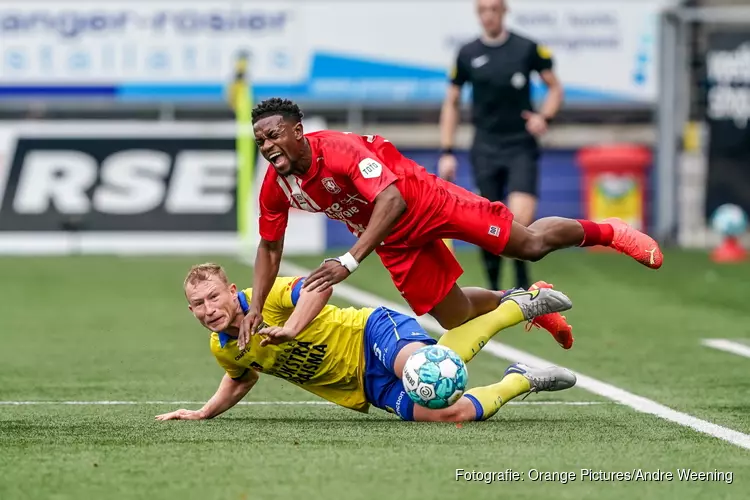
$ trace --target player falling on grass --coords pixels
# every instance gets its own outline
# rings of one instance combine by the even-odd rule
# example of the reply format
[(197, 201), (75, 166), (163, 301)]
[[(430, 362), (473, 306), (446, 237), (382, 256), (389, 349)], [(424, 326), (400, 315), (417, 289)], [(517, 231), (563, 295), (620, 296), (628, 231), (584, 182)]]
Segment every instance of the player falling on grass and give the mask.
[[(484, 420), (494, 415), (505, 403), (522, 394), (541, 391), (557, 391), (572, 387), (577, 381), (572, 373), (560, 367), (534, 368), (519, 364), (510, 365), (500, 383), (470, 389), (453, 406), (437, 410), (415, 405), (406, 393), (400, 378), (406, 361), (413, 352), (426, 345), (436, 343), (413, 318), (382, 307), (371, 309), (340, 308), (327, 304), (333, 288), (304, 289), (304, 278), (276, 278), (264, 302), (264, 324), (243, 349), (238, 346), (239, 327), (255, 298), (252, 288), (240, 291), (228, 279), (222, 268), (215, 264), (203, 264), (191, 268), (184, 282), (184, 290), (190, 309), (198, 321), (211, 332), (210, 347), (219, 364), (226, 372), (214, 396), (199, 410), (182, 409), (158, 416), (158, 420), (195, 420), (215, 417), (237, 404), (253, 388), (261, 372), (279, 377), (335, 404), (362, 412), (368, 412), (370, 405), (394, 413), (404, 420), (429, 421), (461, 421)], [(519, 291), (506, 293), (498, 308), (517, 311), (523, 321), (533, 319), (538, 313), (567, 310), (573, 305), (562, 292), (543, 288), (537, 292)], [(462, 359), (469, 363), (474, 353)]]
[[(464, 240), (493, 253), (535, 262), (554, 250), (575, 246), (609, 246), (654, 269), (662, 265), (662, 254), (655, 240), (615, 218), (600, 223), (554, 217), (543, 218), (526, 227), (514, 222), (512, 213), (501, 202), (492, 202), (429, 173), (421, 166), (404, 156), (388, 141), (378, 136), (363, 136), (333, 131), (321, 131), (304, 135), (300, 108), (291, 101), (274, 98), (262, 102), (251, 111), (256, 143), (261, 153), (271, 164), (264, 179), (260, 194), (260, 243), (256, 257), (253, 287), (257, 296), (240, 330), (240, 346), (247, 341), (249, 333), (261, 323), (263, 304), (278, 272), (290, 207), (313, 212), (322, 212), (347, 224), (358, 240), (346, 254), (336, 259), (328, 259), (308, 277), (305, 287), (313, 290), (326, 288), (347, 278), (373, 250), (377, 253), (397, 288), (417, 315), (430, 314), (446, 329), (454, 329), (439, 342), (462, 355), (480, 347), (505, 325), (517, 323), (518, 317), (509, 317), (497, 309), (502, 293), (478, 288), (460, 288), (456, 283), (463, 270), (442, 239)], [(549, 331), (563, 347), (569, 348), (573, 341), (570, 327), (559, 313), (537, 317), (536, 323)]]

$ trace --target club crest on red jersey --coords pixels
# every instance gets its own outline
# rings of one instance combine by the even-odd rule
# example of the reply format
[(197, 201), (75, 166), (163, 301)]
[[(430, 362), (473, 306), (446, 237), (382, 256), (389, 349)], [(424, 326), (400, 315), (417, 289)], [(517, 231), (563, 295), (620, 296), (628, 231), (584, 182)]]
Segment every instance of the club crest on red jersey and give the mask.
[(333, 194), (337, 194), (341, 192), (341, 190), (332, 177), (326, 177), (321, 180), (324, 187), (329, 193)]

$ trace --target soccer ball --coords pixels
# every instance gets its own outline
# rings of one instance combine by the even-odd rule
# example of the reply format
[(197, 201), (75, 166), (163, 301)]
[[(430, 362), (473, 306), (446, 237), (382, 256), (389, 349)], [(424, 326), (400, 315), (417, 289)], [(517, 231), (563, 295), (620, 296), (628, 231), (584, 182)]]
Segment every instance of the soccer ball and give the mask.
[(738, 236), (742, 234), (746, 231), (748, 222), (747, 217), (743, 209), (736, 205), (732, 204), (724, 204), (717, 208), (713, 213), (711, 223), (714, 231), (723, 236)]
[(452, 350), (440, 345), (430, 345), (420, 348), (411, 355), (404, 366), (402, 381), (408, 395), (417, 404), (432, 409), (439, 409), (449, 407), (459, 400), (465, 391), (468, 380), (468, 374), (466, 366), (462, 359)]

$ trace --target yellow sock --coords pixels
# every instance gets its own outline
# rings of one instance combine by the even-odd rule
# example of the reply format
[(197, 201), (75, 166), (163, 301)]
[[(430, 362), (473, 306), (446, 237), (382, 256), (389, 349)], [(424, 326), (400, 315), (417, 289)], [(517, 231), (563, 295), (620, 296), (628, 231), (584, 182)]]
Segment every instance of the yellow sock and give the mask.
[(462, 325), (447, 332), (439, 339), (439, 344), (448, 347), (458, 354), (465, 362), (469, 362), (495, 334), (502, 330), (518, 324), (524, 321), (524, 316), (518, 304), (509, 300), (501, 304), (494, 310), (470, 320)]
[(464, 393), (474, 403), (477, 413), (476, 420), (485, 420), (493, 416), (503, 405), (516, 397), (529, 391), (531, 387), (529, 382), (523, 375), (516, 373), (511, 373), (506, 376), (498, 383), (488, 386), (474, 388)]

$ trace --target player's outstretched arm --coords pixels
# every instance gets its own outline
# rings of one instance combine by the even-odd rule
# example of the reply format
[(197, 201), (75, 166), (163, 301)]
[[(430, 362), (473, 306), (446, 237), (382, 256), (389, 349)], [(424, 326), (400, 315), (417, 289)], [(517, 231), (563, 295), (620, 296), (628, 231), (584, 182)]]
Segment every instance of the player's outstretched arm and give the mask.
[[(352, 258), (357, 265), (365, 259), (377, 246), (381, 244), (391, 232), (396, 223), (406, 210), (406, 202), (396, 186), (392, 183), (375, 197), (373, 213), (366, 229), (360, 236), (358, 240), (348, 253), (346, 258)], [(324, 291), (329, 287), (344, 280), (351, 272), (344, 261), (327, 261), (307, 278), (304, 288), (311, 291), (316, 290)]]
[(238, 338), (238, 346), (240, 350), (244, 349), (249, 341), (251, 333), (255, 333), (263, 320), (262, 311), (268, 295), (278, 274), (283, 250), (283, 237), (277, 241), (271, 241), (261, 238), (257, 251), (254, 269), (253, 292), (249, 311), (241, 323)]
[(323, 309), (332, 295), (333, 289), (320, 290), (310, 291), (303, 288), (294, 310), (283, 327), (276, 326), (263, 328), (258, 333), (265, 336), (260, 343), (261, 346), (272, 344), (277, 345), (292, 340), (310, 324), (313, 320)]
[(407, 204), (397, 187), (393, 183), (375, 197), (373, 213), (366, 229), (349, 252), (359, 263), (380, 245), (391, 232), (396, 223), (407, 209)]
[(244, 376), (239, 380), (235, 380), (225, 374), (214, 396), (199, 410), (190, 410), (182, 409), (156, 416), (156, 420), (160, 421), (173, 420), (198, 420), (214, 418), (234, 406), (245, 397), (259, 379), (258, 374), (253, 370), (248, 370)]

